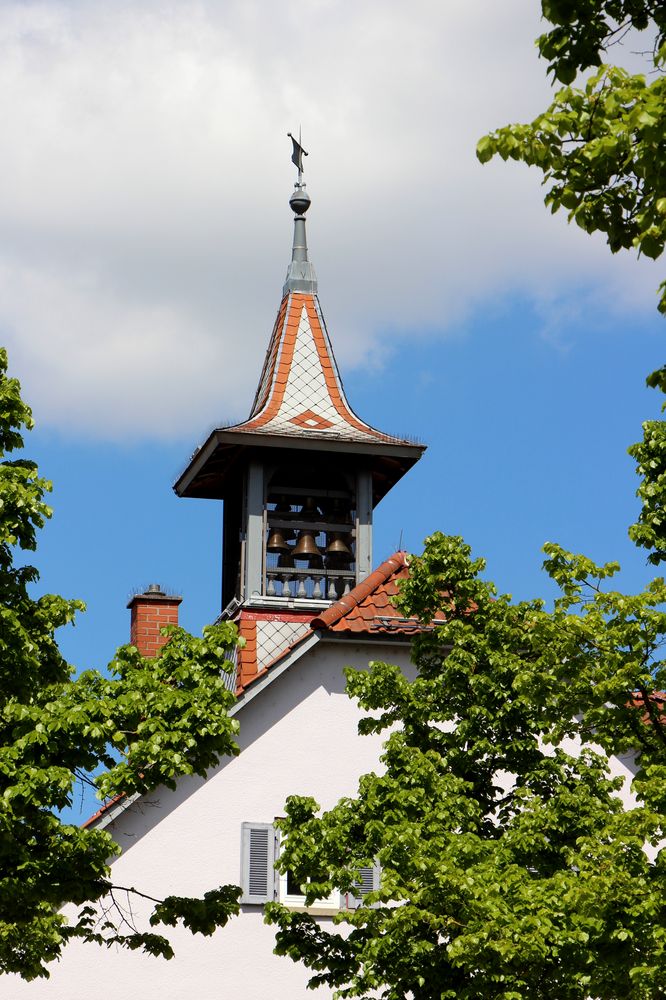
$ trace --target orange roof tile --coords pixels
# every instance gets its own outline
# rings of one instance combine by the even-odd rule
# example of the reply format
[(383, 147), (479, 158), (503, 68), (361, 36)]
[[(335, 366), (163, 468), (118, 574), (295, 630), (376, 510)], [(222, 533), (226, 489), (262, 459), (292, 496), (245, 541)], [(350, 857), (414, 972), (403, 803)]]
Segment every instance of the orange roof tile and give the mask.
[(126, 793), (122, 792), (115, 796), (105, 803), (92, 815), (80, 825), (83, 829), (87, 828), (103, 816), (118, 803), (127, 797)]
[(348, 594), (332, 605), (311, 622), (312, 629), (340, 633), (363, 633), (370, 634), (385, 633), (410, 635), (428, 628), (416, 619), (403, 617), (391, 600), (399, 592), (399, 581), (407, 577), (408, 569), (406, 554), (400, 550), (384, 562)]
[(655, 714), (660, 721), (660, 725), (663, 725), (662, 719), (666, 716), (666, 692), (662, 691), (648, 692), (648, 700), (654, 707), (651, 712), (646, 705), (645, 697), (640, 693), (635, 693), (628, 705), (637, 709), (645, 708), (641, 718), (644, 723), (649, 725), (653, 723)]

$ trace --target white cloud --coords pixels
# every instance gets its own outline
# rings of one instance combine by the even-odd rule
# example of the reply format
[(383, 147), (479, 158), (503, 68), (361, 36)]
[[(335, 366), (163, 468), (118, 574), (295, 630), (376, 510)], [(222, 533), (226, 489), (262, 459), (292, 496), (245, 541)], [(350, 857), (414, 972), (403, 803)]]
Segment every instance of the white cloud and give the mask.
[(549, 97), (543, 67), (536, 58), (532, 41), (540, 29), (534, 4), (519, 0), (490, 5), (485, 0), (415, 1), (334, 0), (190, 2), (5, 2), (0, 7), (0, 112), (4, 131), (0, 215), (0, 330), (40, 422), (95, 436), (194, 436), (213, 423), (246, 414), (280, 295), (292, 232), (287, 202), (293, 180), (286, 132), (302, 123), (311, 197), (310, 240), (323, 305), (343, 368), (366, 361), (381, 336), (445, 335), (472, 309), (514, 292), (533, 297), (548, 315), (546, 334), (557, 340), (557, 319), (593, 300), (595, 309), (612, 294), (616, 309), (654, 308), (655, 267), (611, 258), (602, 243), (573, 231), (544, 211), (538, 177), (515, 165), (477, 165), (473, 147), (485, 129), (535, 114)]

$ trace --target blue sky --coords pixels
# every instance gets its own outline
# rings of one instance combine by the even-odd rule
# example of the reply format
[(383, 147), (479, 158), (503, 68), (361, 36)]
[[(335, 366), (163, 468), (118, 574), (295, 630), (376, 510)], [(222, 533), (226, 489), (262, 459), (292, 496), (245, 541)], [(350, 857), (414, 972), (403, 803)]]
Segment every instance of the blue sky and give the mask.
[(219, 612), (221, 512), (215, 502), (177, 500), (170, 486), (211, 427), (247, 416), (276, 312), (292, 239), (287, 202), (294, 179), (286, 133), (302, 124), (310, 196), (309, 238), (323, 308), (350, 401), (361, 417), (384, 430), (415, 436), (429, 445), (424, 458), (376, 510), (375, 562), (402, 545), (414, 551), (432, 530), (461, 534), (488, 560), (488, 574), (518, 598), (553, 595), (540, 569), (542, 543), (551, 539), (600, 560), (620, 559), (626, 589), (637, 589), (649, 576), (644, 557), (629, 544), (625, 530), (636, 514), (636, 477), (625, 449), (640, 436), (640, 421), (658, 415), (659, 399), (643, 386), (646, 374), (663, 362), (663, 321), (656, 312), (660, 265), (609, 254), (601, 239), (590, 238), (544, 208), (539, 176), (516, 164), (478, 165), (473, 152), (479, 135), (508, 121), (527, 120), (544, 107), (551, 93), (532, 44), (541, 29), (537, 2), (468, 0), (397, 2), (327, 0), (169, 2), (8, 1), (0, 6), (0, 107), (5, 135), (0, 193), (0, 332), (38, 423), (26, 449), (54, 484), (52, 522), (44, 529), (36, 559), (43, 589), (85, 599), (89, 611), (61, 637), (64, 653), (76, 667), (103, 667), (129, 632), (128, 596), (154, 581), (182, 594), (181, 621), (196, 633)]

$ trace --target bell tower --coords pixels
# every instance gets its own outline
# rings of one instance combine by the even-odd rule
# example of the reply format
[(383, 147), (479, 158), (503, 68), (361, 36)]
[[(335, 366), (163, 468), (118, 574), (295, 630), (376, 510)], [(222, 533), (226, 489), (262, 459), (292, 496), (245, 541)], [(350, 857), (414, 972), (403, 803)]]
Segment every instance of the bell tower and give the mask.
[(273, 611), (314, 611), (344, 596), (372, 571), (372, 512), (382, 498), (422, 455), (424, 446), (382, 433), (359, 419), (348, 404), (319, 302), (316, 276), (308, 253), (305, 216), (311, 202), (302, 178), (304, 149), (292, 136), (293, 158), (299, 176), (289, 202), (294, 214), (294, 240), (280, 307), (267, 350), (251, 412), (246, 422), (213, 430), (173, 487), (178, 496), (223, 499), (222, 608)]

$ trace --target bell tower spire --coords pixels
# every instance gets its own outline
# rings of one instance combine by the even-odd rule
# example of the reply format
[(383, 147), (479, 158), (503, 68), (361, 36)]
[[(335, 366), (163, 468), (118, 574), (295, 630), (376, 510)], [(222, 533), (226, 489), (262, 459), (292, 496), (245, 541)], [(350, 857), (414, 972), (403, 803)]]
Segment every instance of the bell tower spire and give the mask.
[(276, 614), (309, 613), (342, 597), (372, 571), (372, 524), (374, 507), (423, 454), (424, 446), (383, 433), (360, 419), (348, 404), (318, 298), (316, 276), (308, 255), (304, 218), (311, 201), (302, 179), (304, 148), (290, 133), (298, 179), (289, 203), (294, 212), (294, 240), (283, 296), (268, 347), (250, 415), (246, 421), (213, 431), (173, 487), (179, 496), (216, 498), (224, 500), (222, 604)]

